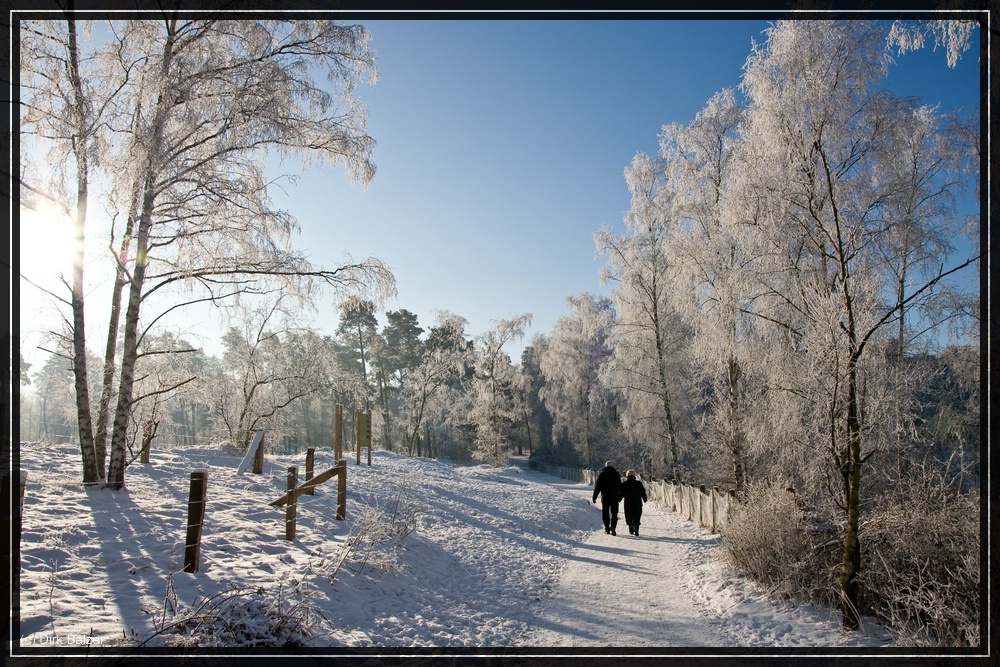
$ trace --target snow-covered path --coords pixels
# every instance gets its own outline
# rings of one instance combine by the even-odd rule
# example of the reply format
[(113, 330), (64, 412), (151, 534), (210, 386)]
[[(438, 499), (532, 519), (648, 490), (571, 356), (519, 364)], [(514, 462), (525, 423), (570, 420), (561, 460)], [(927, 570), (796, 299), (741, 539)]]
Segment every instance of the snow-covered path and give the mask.
[[(670, 572), (688, 567), (695, 551), (715, 548), (718, 538), (687, 523), (676, 514), (665, 512), (653, 503), (646, 503), (639, 537), (629, 535), (623, 513), (619, 513), (619, 530), (617, 536), (604, 534), (599, 505), (594, 505), (594, 532), (572, 553), (567, 555), (567, 564), (551, 597), (540, 605), (537, 628), (526, 638), (525, 644), (531, 646), (685, 647), (726, 645), (724, 638), (701, 618), (690, 591), (685, 590), (684, 578)], [(591, 488), (567, 484), (563, 491), (579, 496), (583, 502), (590, 503)]]

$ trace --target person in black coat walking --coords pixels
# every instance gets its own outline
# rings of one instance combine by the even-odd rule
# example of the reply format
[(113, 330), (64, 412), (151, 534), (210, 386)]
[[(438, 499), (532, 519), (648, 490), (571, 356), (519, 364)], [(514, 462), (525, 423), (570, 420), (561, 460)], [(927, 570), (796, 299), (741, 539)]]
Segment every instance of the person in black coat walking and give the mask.
[(645, 486), (636, 477), (635, 470), (629, 469), (626, 473), (626, 479), (621, 485), (621, 494), (624, 501), (624, 508), (625, 518), (629, 528), (630, 534), (638, 535), (643, 503), (647, 501)]
[(599, 494), (602, 500), (602, 517), (606, 532), (616, 536), (615, 528), (618, 520), (618, 506), (621, 498), (620, 494), (621, 488), (621, 476), (613, 466), (613, 462), (609, 460), (595, 481), (593, 501), (595, 505)]

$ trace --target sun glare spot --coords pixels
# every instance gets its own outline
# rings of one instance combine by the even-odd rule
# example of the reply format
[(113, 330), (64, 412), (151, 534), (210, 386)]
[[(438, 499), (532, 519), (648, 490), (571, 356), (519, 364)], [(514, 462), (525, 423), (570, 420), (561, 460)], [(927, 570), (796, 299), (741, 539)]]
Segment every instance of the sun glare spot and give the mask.
[(68, 278), (71, 272), (73, 263), (74, 237), (72, 222), (65, 214), (50, 206), (40, 206), (38, 210), (22, 207), (20, 211), (19, 236), (19, 272), (37, 284), (48, 285), (61, 274)]

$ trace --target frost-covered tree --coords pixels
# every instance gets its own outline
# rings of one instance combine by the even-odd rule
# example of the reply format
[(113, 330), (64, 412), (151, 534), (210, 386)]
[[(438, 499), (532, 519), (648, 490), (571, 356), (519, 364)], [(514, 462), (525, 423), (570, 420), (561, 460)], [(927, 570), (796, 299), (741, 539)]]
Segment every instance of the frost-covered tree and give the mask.
[(426, 422), (437, 400), (449, 386), (455, 386), (460, 383), (466, 366), (471, 364), (472, 358), (465, 339), (464, 329), (467, 322), (462, 318), (446, 312), (438, 313), (437, 323), (431, 327), (420, 363), (408, 372), (408, 380), (402, 388), (402, 415), (406, 429), (405, 434), (406, 452), (411, 455), (420, 455), (419, 445), (423, 432), (427, 431)]
[(130, 454), (129, 463), (137, 457), (145, 443), (162, 432), (159, 428), (169, 426), (169, 403), (200, 377), (192, 366), (197, 359), (192, 346), (172, 332), (165, 332), (161, 334), (143, 336), (137, 359), (138, 372), (135, 383), (135, 399), (130, 415), (131, 420), (127, 441)]
[(542, 334), (536, 334), (521, 353), (519, 390), (524, 394), (524, 419), (526, 436), (529, 448), (529, 455), (533, 455), (537, 449), (555, 452), (552, 440), (552, 417), (539, 396), (546, 380), (541, 370), (541, 360), (548, 345), (548, 338)]
[(631, 208), (625, 217), (626, 232), (619, 236), (605, 226), (594, 236), (598, 254), (609, 256), (601, 274), (602, 284), (613, 283), (612, 298), (616, 319), (612, 337), (613, 359), (609, 369), (609, 383), (622, 397), (618, 414), (628, 436), (644, 450), (654, 475), (668, 474), (676, 481), (682, 481), (676, 388), (682, 375), (678, 363), (689, 336), (674, 304), (674, 268), (668, 258), (667, 247), (674, 195), (665, 182), (665, 173), (661, 161), (639, 154), (624, 173), (632, 198)]
[(26, 361), (18, 348), (19, 370), (19, 386), (23, 387), (31, 384), (29, 373), (32, 364)]
[(614, 314), (610, 299), (583, 294), (566, 299), (572, 313), (557, 320), (548, 339), (548, 344), (540, 360), (540, 369), (545, 382), (538, 394), (553, 418), (553, 437), (567, 439), (577, 451), (584, 465), (589, 468), (596, 468), (596, 462), (612, 454), (613, 450), (608, 438), (614, 419), (613, 414), (614, 402), (612, 396), (600, 378), (610, 356), (609, 340), (614, 320)]
[(699, 430), (702, 447), (712, 453), (712, 458), (726, 458), (726, 480), (741, 491), (746, 477), (747, 433), (751, 419), (751, 388), (754, 360), (753, 319), (747, 315), (755, 294), (747, 273), (753, 269), (754, 251), (746, 239), (739, 220), (726, 210), (734, 168), (734, 148), (742, 115), (731, 88), (714, 95), (691, 123), (665, 125), (660, 137), (660, 163), (664, 171), (664, 186), (672, 192), (673, 218), (665, 250), (676, 270), (672, 302), (692, 331), (690, 358), (696, 381), (704, 387), (698, 394), (704, 396)]
[(509, 356), (503, 349), (505, 345), (523, 337), (525, 328), (529, 326), (532, 318), (531, 313), (497, 321), (491, 329), (475, 339), (475, 374), (471, 386), (472, 408), (466, 420), (475, 427), (475, 456), (496, 466), (504, 464), (508, 457), (509, 438), (508, 433), (513, 423), (519, 418), (513, 394), (516, 377), (516, 370)]
[[(194, 378), (191, 382), (182, 386), (167, 397), (163, 422), (161, 428), (163, 441), (168, 441), (180, 444), (195, 444), (209, 431), (212, 401), (217, 391), (207, 383), (212, 374), (210, 369), (215, 359), (207, 355), (203, 349), (198, 349), (193, 352), (175, 353), (171, 352), (164, 355), (171, 368), (171, 373), (179, 380)], [(183, 339), (175, 342), (168, 341), (159, 348), (165, 350), (189, 350), (195, 347)]]
[[(107, 149), (101, 129), (115, 116), (117, 98), (129, 80), (131, 68), (107, 69), (107, 62), (89, 55), (79, 42), (90, 38), (90, 30), (82, 31), (73, 14), (68, 12), (64, 21), (28, 21), (22, 26), (20, 47), (22, 55), (20, 71), (22, 112), (20, 121), (23, 173), (19, 174), (21, 201), (34, 208), (41, 199), (73, 221), (75, 240), (72, 277), (67, 296), (57, 296), (72, 312), (67, 321), (66, 345), (72, 352), (77, 427), (83, 463), (83, 484), (92, 485), (103, 481), (104, 446), (103, 437), (95, 442), (88, 370), (85, 320), (84, 241), (93, 175)], [(47, 162), (55, 166), (47, 174), (29, 158), (33, 150), (46, 151)], [(99, 430), (106, 420), (107, 400), (102, 402), (104, 420), (98, 423)]]
[(42, 365), (33, 375), (33, 382), (38, 408), (39, 438), (50, 440), (63, 440), (71, 438), (73, 434), (73, 422), (75, 411), (73, 392), (73, 378), (71, 362), (61, 355), (50, 354)]
[[(240, 327), (232, 326), (224, 336), (223, 374), (219, 381), (218, 394), (213, 402), (217, 428), (231, 445), (246, 450), (254, 430), (267, 427), (275, 438), (287, 435), (295, 430), (286, 428), (284, 418), (287, 408), (296, 401), (311, 396), (333, 382), (336, 376), (327, 344), (318, 336), (303, 337), (295, 330), (293, 317), (282, 309), (282, 297), (277, 297), (269, 304), (257, 306), (240, 319)], [(308, 346), (302, 349), (297, 345), (286, 344), (289, 339)]]
[[(948, 66), (954, 68), (961, 57), (972, 45), (974, 35), (985, 15), (976, 19), (926, 20), (896, 20), (891, 27), (887, 40), (888, 47), (895, 48), (899, 55), (924, 48), (929, 40), (933, 41), (935, 50), (940, 47), (945, 51)], [(982, 26), (986, 26), (985, 20)]]
[[(125, 441), (134, 388), (142, 317), (151, 322), (150, 308), (166, 312), (188, 301), (210, 300), (218, 304), (235, 295), (262, 291), (264, 283), (275, 284), (311, 303), (320, 284), (344, 295), (371, 291), (379, 299), (393, 292), (391, 272), (378, 260), (350, 261), (333, 271), (312, 266), (289, 243), (297, 222), (270, 202), (263, 166), (268, 152), (315, 162), (345, 165), (350, 179), (367, 184), (375, 173), (369, 154), (374, 141), (364, 132), (365, 110), (352, 96), (356, 79), (376, 79), (375, 61), (364, 28), (327, 21), (193, 19), (165, 9), (160, 19), (109, 22), (105, 39), (88, 42), (87, 62), (95, 63), (97, 79), (104, 75), (120, 83), (112, 117), (97, 126), (107, 146), (102, 163), (109, 166), (107, 207), (114, 222), (111, 241), (119, 277), (113, 290), (105, 365), (118, 372), (116, 393), (105, 386), (104, 395), (115, 394), (107, 484), (118, 489), (124, 485)], [(38, 89), (65, 86), (66, 70), (56, 65), (38, 73)], [(22, 23), (24, 31), (51, 32), (44, 21)], [(185, 288), (195, 294), (179, 296)]]
[[(862, 508), (862, 469), (876, 451), (868, 437), (866, 384), (878, 359), (869, 353), (893, 324), (950, 273), (970, 263), (961, 261), (910, 287), (904, 297), (886, 287), (887, 279), (899, 273), (899, 253), (893, 251), (891, 241), (904, 223), (891, 199), (901, 186), (893, 167), (912, 159), (892, 129), (906, 105), (874, 86), (888, 71), (884, 32), (876, 22), (786, 21), (770, 27), (765, 44), (756, 46), (747, 62), (742, 87), (749, 101), (741, 149), (747, 150), (744, 177), (766, 210), (750, 221), (765, 251), (756, 274), (768, 298), (758, 300), (757, 314), (781, 325), (789, 341), (784, 364), (773, 365), (788, 389), (811, 401), (812, 448), (824, 438), (831, 465), (831, 486), (843, 511), (846, 528), (840, 573), (841, 607), (845, 629), (855, 629), (859, 622), (860, 520)], [(904, 222), (928, 239), (932, 231), (912, 216)]]

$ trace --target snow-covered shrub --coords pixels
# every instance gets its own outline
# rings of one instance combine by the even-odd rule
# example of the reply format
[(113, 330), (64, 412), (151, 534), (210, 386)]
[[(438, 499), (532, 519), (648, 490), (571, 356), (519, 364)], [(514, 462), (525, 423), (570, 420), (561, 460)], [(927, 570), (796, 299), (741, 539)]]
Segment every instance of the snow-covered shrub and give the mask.
[(312, 619), (316, 614), (296, 586), (289, 592), (280, 587), (274, 594), (262, 587), (247, 589), (238, 588), (230, 589), (204, 599), (197, 606), (185, 607), (179, 603), (173, 590), (171, 578), (156, 634), (141, 643), (146, 644), (154, 637), (161, 637), (164, 645), (174, 647), (298, 647), (307, 645), (312, 634)]
[(923, 484), (904, 493), (885, 497), (864, 522), (861, 528), (863, 555), (862, 588), (866, 604), (873, 613), (889, 622), (899, 634), (898, 645), (972, 647), (980, 645), (980, 502), (978, 492), (964, 495), (935, 491), (933, 485)]
[(723, 557), (730, 565), (773, 592), (829, 604), (835, 601), (841, 541), (835, 526), (816, 512), (802, 496), (775, 482), (752, 482), (747, 485), (741, 502), (730, 505), (728, 523), (721, 531)]
[(405, 538), (417, 529), (418, 521), (422, 508), (417, 499), (417, 479), (413, 474), (401, 476), (396, 485), (395, 493), (387, 498), (377, 499), (369, 503), (360, 502), (356, 517), (352, 521), (350, 532), (335, 554), (324, 559), (319, 568), (332, 581), (346, 563), (358, 575), (368, 566), (393, 574), (398, 570), (397, 554)]

